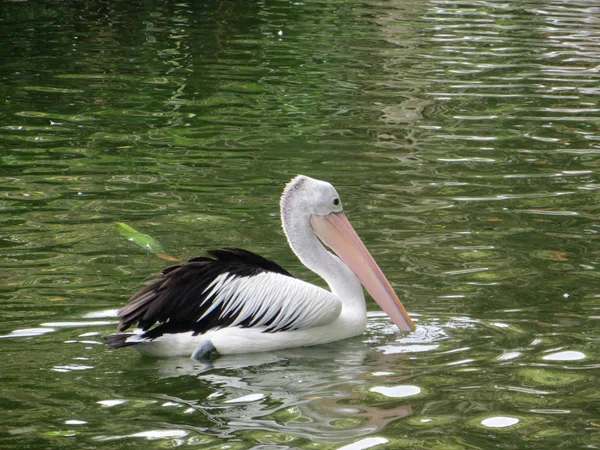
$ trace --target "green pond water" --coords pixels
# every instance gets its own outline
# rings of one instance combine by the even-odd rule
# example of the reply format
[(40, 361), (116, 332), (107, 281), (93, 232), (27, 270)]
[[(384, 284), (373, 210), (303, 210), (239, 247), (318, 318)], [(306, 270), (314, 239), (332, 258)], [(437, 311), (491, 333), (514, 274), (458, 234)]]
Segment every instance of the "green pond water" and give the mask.
[[(0, 449), (136, 449), (184, 447), (210, 449), (570, 449), (600, 448), (600, 246), (600, 178), (600, 5), (597, 0), (461, 1), (374, 0), (318, 1), (0, 1)], [(116, 329), (116, 312), (151, 275), (170, 265), (155, 252), (186, 259), (218, 247), (243, 247), (275, 260), (300, 278), (323, 285), (290, 251), (280, 226), (278, 202), (284, 184), (298, 173), (329, 181), (338, 188), (351, 222), (384, 271), (418, 325), (415, 333), (403, 336), (370, 299), (367, 332), (361, 337), (318, 347), (216, 359), (208, 363), (182, 359), (145, 359), (128, 350), (110, 351), (101, 342)], [(155, 238), (163, 249), (150, 253), (120, 234), (119, 221)]]

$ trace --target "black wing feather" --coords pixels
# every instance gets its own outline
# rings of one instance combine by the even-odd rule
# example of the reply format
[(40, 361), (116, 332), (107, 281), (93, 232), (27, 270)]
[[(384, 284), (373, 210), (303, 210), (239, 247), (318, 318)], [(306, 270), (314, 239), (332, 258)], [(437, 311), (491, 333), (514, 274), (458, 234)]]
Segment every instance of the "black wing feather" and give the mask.
[[(166, 333), (173, 333), (191, 331), (195, 334), (201, 334), (211, 329), (229, 326), (236, 320), (235, 313), (222, 317), (221, 311), (216, 308), (200, 320), (212, 305), (210, 301), (205, 301), (207, 296), (206, 290), (217, 277), (225, 273), (238, 277), (251, 277), (267, 271), (293, 277), (290, 273), (276, 263), (244, 249), (223, 249), (206, 252), (211, 256), (191, 259), (187, 263), (169, 267), (163, 270), (160, 276), (132, 296), (128, 305), (119, 312), (120, 320), (118, 327), (119, 333), (136, 324), (144, 331), (143, 337), (153, 339)], [(258, 318), (248, 318), (237, 326), (250, 327)]]

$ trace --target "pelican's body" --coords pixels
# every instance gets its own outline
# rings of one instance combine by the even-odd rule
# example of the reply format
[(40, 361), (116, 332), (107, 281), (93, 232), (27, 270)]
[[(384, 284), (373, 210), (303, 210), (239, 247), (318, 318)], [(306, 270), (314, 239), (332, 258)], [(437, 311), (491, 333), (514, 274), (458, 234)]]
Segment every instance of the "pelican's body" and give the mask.
[[(160, 277), (134, 295), (128, 305), (120, 311), (119, 332), (137, 323), (143, 333), (111, 335), (107, 339), (108, 346), (115, 348), (129, 346), (141, 353), (154, 356), (190, 356), (201, 359), (216, 351), (222, 355), (268, 351), (326, 343), (359, 335), (364, 331), (366, 323), (366, 306), (361, 282), (402, 331), (413, 331), (414, 326), (383, 274), (344, 216), (338, 194), (329, 183), (298, 175), (285, 188), (281, 201), (282, 224), (290, 246), (303, 264), (325, 280), (329, 286), (329, 291), (295, 278), (280, 266), (253, 253), (238, 248), (208, 252), (211, 257), (196, 258), (185, 264), (165, 269)], [(340, 256), (335, 256), (324, 247), (321, 240)]]

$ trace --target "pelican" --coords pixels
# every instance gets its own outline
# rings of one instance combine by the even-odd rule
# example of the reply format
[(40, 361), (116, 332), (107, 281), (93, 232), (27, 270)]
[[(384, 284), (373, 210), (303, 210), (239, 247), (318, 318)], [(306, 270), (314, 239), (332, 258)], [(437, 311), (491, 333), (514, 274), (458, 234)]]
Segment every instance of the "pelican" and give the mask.
[[(415, 326), (381, 270), (345, 216), (340, 196), (331, 184), (299, 174), (286, 185), (280, 201), (282, 226), (291, 249), (305, 266), (327, 282), (329, 291), (296, 278), (279, 265), (254, 253), (239, 248), (208, 251), (209, 256), (192, 259), (186, 263), (166, 268), (159, 277), (133, 295), (127, 305), (119, 311), (118, 333), (107, 337), (106, 342), (110, 348), (130, 347), (142, 354), (156, 357), (181, 356), (203, 359), (214, 353), (223, 355), (262, 352), (327, 343), (363, 334), (366, 324), (366, 305), (362, 285), (402, 332), (414, 331)], [(135, 333), (121, 333), (137, 324), (140, 330)], [(333, 250), (337, 256), (329, 252), (323, 244)]]

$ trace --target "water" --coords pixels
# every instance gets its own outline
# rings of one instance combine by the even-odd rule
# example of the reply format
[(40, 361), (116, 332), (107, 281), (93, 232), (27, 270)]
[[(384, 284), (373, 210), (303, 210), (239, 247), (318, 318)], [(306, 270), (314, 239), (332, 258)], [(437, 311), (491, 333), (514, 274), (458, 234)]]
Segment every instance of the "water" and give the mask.
[[(599, 289), (598, 167), (600, 163), (600, 10), (596, 1), (351, 1), (343, 2), (5, 2), (0, 5), (0, 99), (0, 263), (2, 267), (0, 330), (2, 356), (0, 414), (2, 448), (156, 448), (193, 445), (199, 448), (330, 449), (598, 448)], [(130, 351), (108, 351), (100, 342), (115, 329), (115, 312), (149, 275), (170, 264), (120, 237), (116, 222), (124, 222), (157, 239), (168, 254), (186, 259), (214, 247), (241, 246), (273, 258), (305, 280), (321, 282), (294, 259), (280, 230), (277, 203), (283, 184), (300, 172), (336, 184), (350, 219), (418, 323), (416, 333), (401, 337), (373, 303), (365, 336), (320, 347), (218, 359), (212, 363), (142, 359)]]

